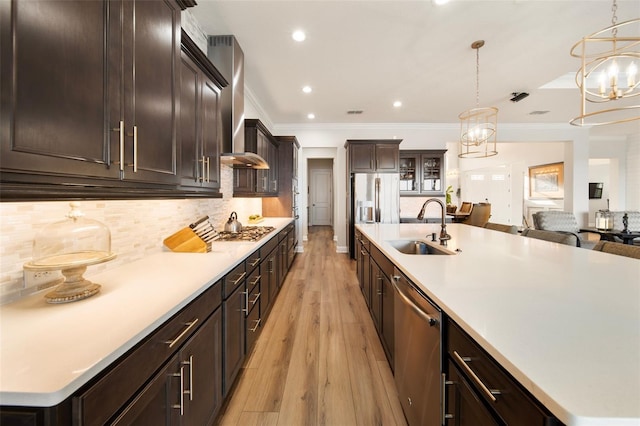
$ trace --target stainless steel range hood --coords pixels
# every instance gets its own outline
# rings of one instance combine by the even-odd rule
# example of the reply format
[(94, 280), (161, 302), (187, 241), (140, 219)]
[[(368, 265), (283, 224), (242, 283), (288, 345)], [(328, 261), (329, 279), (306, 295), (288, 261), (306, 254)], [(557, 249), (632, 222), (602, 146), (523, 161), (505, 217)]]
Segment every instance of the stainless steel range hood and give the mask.
[(231, 35), (215, 36), (208, 37), (208, 47), (207, 56), (230, 84), (222, 92), (221, 97), (222, 129), (223, 138), (221, 162), (236, 167), (262, 169), (268, 169), (269, 165), (259, 154), (245, 151), (244, 110), (244, 55), (235, 37)]

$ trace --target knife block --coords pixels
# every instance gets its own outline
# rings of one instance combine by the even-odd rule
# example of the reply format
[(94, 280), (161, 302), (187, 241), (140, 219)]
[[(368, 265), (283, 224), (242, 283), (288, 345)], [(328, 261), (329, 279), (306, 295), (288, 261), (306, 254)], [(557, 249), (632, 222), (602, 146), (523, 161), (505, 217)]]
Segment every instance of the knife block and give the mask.
[(207, 253), (207, 244), (191, 229), (187, 227), (164, 239), (163, 244), (173, 252)]

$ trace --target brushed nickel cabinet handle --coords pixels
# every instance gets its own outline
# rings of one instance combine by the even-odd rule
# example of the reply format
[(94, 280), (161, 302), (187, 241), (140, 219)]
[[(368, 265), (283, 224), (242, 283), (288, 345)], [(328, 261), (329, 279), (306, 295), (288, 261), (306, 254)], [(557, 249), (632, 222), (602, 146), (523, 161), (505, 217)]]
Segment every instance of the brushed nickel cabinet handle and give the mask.
[(202, 159), (200, 161), (202, 165), (201, 168), (201, 173), (198, 179), (201, 182), (206, 182), (206, 176), (205, 172), (206, 162), (206, 157), (202, 155)]
[(206, 177), (206, 181), (207, 183), (210, 182), (210, 157), (206, 157), (206, 171), (207, 169)]
[(252, 332), (256, 332), (256, 331), (258, 328), (260, 324), (261, 320), (260, 318), (254, 321), (256, 322), (256, 323), (254, 327), (249, 330)]
[(184, 368), (185, 367), (181, 366), (180, 371), (180, 373), (174, 373), (173, 376), (176, 377), (180, 376), (180, 395), (179, 404), (176, 404), (172, 405), (172, 408), (181, 410), (180, 411), (180, 415), (183, 416), (184, 414)]
[(256, 266), (261, 260), (261, 258), (257, 258), (249, 265), (252, 267)]
[(253, 305), (255, 305), (259, 299), (261, 295), (261, 293), (256, 293), (258, 294), (254, 294), (255, 298), (254, 300), (250, 302)]
[(133, 127), (133, 137), (134, 151), (133, 168), (133, 172), (137, 174), (138, 158), (138, 132), (137, 127), (135, 124)]
[(246, 275), (246, 272), (244, 272), (234, 281), (233, 282), (233, 286), (236, 286), (239, 282), (243, 280)]
[(489, 389), (480, 379), (467, 363), (472, 359), (468, 357), (461, 357), (455, 350), (453, 353), (454, 357), (458, 362), (459, 364), (476, 383), (489, 399), (493, 402), (497, 402), (496, 395), (500, 395), (501, 391), (493, 389)]
[(442, 397), (441, 414), (441, 424), (444, 425), (446, 420), (454, 418), (454, 415), (446, 413), (446, 386), (454, 384), (454, 381), (447, 381), (445, 373), (441, 373), (441, 393)]
[(181, 365), (188, 365), (189, 367), (189, 390), (183, 390), (183, 394), (188, 394), (191, 401), (193, 401), (193, 370), (194, 366), (193, 361), (193, 355), (190, 355), (189, 360), (190, 361), (182, 361)]
[(170, 349), (171, 348), (177, 344), (185, 335), (187, 333), (197, 324), (199, 318), (195, 318), (193, 321), (183, 324), (187, 327), (174, 339), (169, 341), (165, 341), (166, 345), (167, 343)]
[(118, 131), (119, 133), (119, 169), (120, 171), (124, 171), (124, 145), (125, 141), (124, 139), (125, 135), (125, 131), (124, 130), (125, 124), (123, 120), (119, 121), (119, 126), (120, 127), (111, 129), (114, 131)]
[(244, 312), (246, 314), (250, 313), (249, 312), (249, 297), (248, 291), (245, 291), (241, 293), (245, 295), (245, 308), (240, 311)]

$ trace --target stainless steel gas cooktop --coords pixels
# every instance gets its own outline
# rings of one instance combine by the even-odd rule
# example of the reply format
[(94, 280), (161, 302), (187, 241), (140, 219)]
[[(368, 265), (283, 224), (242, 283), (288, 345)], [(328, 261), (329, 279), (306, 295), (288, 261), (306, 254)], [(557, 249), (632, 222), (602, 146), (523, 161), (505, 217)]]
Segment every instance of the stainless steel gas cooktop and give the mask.
[(255, 242), (259, 240), (266, 235), (274, 230), (275, 228), (271, 226), (244, 226), (240, 233), (235, 233), (224, 231), (219, 232), (217, 237), (214, 241), (220, 242), (221, 241), (240, 241)]

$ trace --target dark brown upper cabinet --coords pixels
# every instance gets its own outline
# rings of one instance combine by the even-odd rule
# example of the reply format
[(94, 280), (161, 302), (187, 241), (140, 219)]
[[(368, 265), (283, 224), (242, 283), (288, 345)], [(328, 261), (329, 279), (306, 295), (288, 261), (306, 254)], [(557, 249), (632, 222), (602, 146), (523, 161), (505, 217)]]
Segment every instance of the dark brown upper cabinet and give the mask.
[(227, 86), (227, 82), (209, 60), (192, 41), (186, 33), (182, 32), (181, 76), (180, 99), (180, 130), (181, 162), (180, 173), (182, 187), (199, 188), (215, 193), (219, 192), (220, 186), (220, 159), (222, 139), (221, 105), (220, 101), (222, 88)]
[(347, 140), (345, 144), (347, 151), (349, 173), (398, 173), (399, 169), (399, 145), (401, 140)]
[[(20, 191), (36, 193), (46, 184), (45, 193), (56, 194), (51, 184), (58, 184), (58, 192), (68, 197), (76, 191), (81, 197), (95, 188), (123, 187), (141, 190), (152, 185), (179, 184), (177, 135), (179, 102), (180, 8), (174, 0), (77, 1), (17, 0), (0, 2), (1, 90), (0, 114), (1, 164), (3, 195), (15, 196)], [(12, 194), (11, 189), (15, 184), (23, 186)]]
[(257, 119), (245, 119), (245, 150), (260, 155), (269, 165), (269, 169), (259, 170), (248, 168), (234, 168), (234, 196), (241, 197), (253, 197), (278, 196), (278, 148), (279, 144), (269, 131), (264, 124)]

